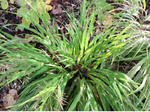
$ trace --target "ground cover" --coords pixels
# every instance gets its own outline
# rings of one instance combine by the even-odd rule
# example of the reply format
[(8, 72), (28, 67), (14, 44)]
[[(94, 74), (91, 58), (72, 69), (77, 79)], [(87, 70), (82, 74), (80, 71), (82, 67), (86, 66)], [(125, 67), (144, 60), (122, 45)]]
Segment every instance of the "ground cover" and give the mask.
[[(0, 14), (2, 15), (0, 21), (1, 26), (0, 35), (0, 60), (1, 70), (0, 74), (1, 88), (1, 110), (9, 109), (14, 110), (67, 110), (98, 111), (122, 110), (126, 111), (137, 110), (149, 110), (150, 88), (150, 69), (150, 64), (149, 25), (149, 1), (141, 0), (126, 1), (112, 0), (90, 0), (82, 0), (84, 1), (76, 0), (51, 0), (53, 1), (46, 0), (43, 5), (39, 8), (39, 4), (44, 3), (40, 0), (34, 1), (27, 0), (24, 4), (19, 4), (17, 0), (13, 2), (8, 0), (9, 6), (8, 8), (6, 0), (4, 8), (3, 3), (1, 0), (1, 8), (6, 10), (1, 10)], [(22, 12), (22, 10), (26, 10), (26, 12)]]

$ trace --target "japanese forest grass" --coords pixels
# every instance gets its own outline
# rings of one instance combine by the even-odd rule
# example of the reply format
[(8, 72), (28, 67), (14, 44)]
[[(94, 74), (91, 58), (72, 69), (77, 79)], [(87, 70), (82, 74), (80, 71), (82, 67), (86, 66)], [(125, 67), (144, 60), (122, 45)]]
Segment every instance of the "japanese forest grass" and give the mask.
[[(143, 103), (142, 110), (150, 110), (149, 106), (150, 96), (150, 82), (149, 84), (150, 78), (150, 41), (149, 37), (150, 35), (150, 31), (143, 29), (139, 29), (143, 27), (144, 20), (145, 22), (150, 16), (149, 14), (148, 16), (146, 10), (145, 12), (146, 6), (146, 1), (143, 0), (139, 2), (139, 1), (134, 0), (132, 1), (124, 1), (127, 3), (123, 5), (128, 9), (122, 9), (120, 17), (121, 17), (121, 20), (130, 22), (134, 23), (137, 27), (132, 28), (132, 31), (135, 33), (130, 36), (130, 40), (125, 46), (124, 45), (125, 49), (117, 54), (113, 55), (114, 57), (112, 58), (119, 58), (115, 61), (118, 62), (118, 67), (119, 65), (119, 64), (128, 62), (127, 63), (129, 64), (133, 62), (134, 63), (136, 63), (132, 69), (126, 73), (132, 79), (139, 85), (140, 85), (138, 89), (135, 91), (136, 95), (139, 99), (134, 101), (136, 106), (139, 107), (140, 103)], [(145, 15), (142, 20), (140, 17), (142, 15), (141, 12), (142, 10), (142, 13), (145, 13)], [(141, 23), (136, 20), (137, 17), (141, 22)], [(130, 7), (134, 7), (134, 11), (132, 8)]]
[[(46, 18), (46, 15), (44, 11), (42, 16), (37, 14), (44, 24), (44, 28), (38, 23), (30, 18), (30, 13), (26, 18), (31, 19), (35, 29), (20, 25), (19, 26), (31, 31), (35, 34), (30, 35), (35, 38), (31, 40), (42, 44), (45, 48), (41, 49), (20, 40), (2, 31), (0, 31), (4, 39), (0, 40), (1, 44), (0, 48), (1, 58), (0, 62), (2, 66), (7, 66), (7, 70), (1, 71), (0, 80), (5, 78), (6, 80), (0, 84), (1, 87), (5, 86), (15, 80), (21, 79), (24, 84), (18, 100), (16, 104), (10, 110), (31, 110), (44, 111), (48, 110), (85, 111), (99, 111), (106, 110), (104, 111), (116, 110), (125, 111), (144, 110), (147, 104), (147, 103), (143, 102), (143, 99), (148, 102), (149, 93), (142, 90), (140, 85), (142, 81), (137, 76), (137, 80), (133, 80), (136, 75), (130, 72), (127, 74), (120, 72), (111, 70), (110, 65), (115, 61), (121, 61), (119, 60), (129, 61), (134, 54), (134, 58), (141, 57), (137, 59), (142, 60), (141, 52), (147, 60), (147, 54), (144, 50), (145, 45), (138, 51), (134, 53), (127, 51), (133, 47), (130, 45), (130, 41), (134, 41), (134, 39), (130, 37), (135, 33), (128, 30), (132, 28), (132, 24), (127, 24), (125, 28), (118, 33), (117, 29), (118, 25), (105, 28), (99, 35), (94, 35), (95, 27), (94, 25), (97, 12), (93, 10), (89, 17), (87, 13), (90, 8), (91, 4), (90, 5), (84, 0), (81, 10), (80, 20), (74, 19), (76, 18), (70, 15), (70, 20), (71, 26), (67, 25), (66, 26), (67, 33), (59, 34), (57, 28), (54, 24), (50, 25)], [(128, 59), (124, 54), (125, 52), (129, 52)], [(147, 64), (143, 62), (143, 66), (150, 67)], [(149, 89), (149, 85), (147, 83), (147, 87), (143, 87), (147, 90)], [(146, 98), (142, 96), (146, 93)], [(148, 75), (144, 75), (143, 77), (147, 76), (149, 81)], [(140, 45), (136, 45), (137, 49)], [(145, 78), (142, 79), (144, 82)]]

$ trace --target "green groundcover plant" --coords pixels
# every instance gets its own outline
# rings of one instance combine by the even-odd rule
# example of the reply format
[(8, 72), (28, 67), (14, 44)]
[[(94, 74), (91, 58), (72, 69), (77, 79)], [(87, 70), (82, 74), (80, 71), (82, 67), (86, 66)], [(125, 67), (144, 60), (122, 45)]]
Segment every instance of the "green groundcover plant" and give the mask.
[[(32, 19), (30, 13), (25, 17), (31, 20), (34, 27), (34, 29), (21, 25), (18, 26), (28, 29), (34, 33), (30, 36), (35, 37), (29, 41), (34, 41), (41, 44), (43, 48), (37, 48), (27, 42), (21, 40), (30, 40), (28, 39), (19, 39), (0, 30), (2, 39), (0, 39), (0, 55), (1, 53), (0, 62), (1, 66), (7, 66), (7, 70), (1, 71), (0, 80), (5, 79), (5, 81), (0, 84), (1, 87), (5, 86), (15, 80), (22, 79), (23, 84), (21, 93), (19, 95), (19, 99), (15, 105), (10, 109), (15, 110), (30, 110), (45, 111), (49, 110), (84, 111), (108, 111), (112, 110), (119, 111), (135, 111), (146, 110), (148, 106), (150, 94), (150, 76), (150, 64), (149, 66), (150, 58), (149, 39), (145, 41), (146, 35), (138, 34), (133, 31), (135, 24), (133, 23), (126, 22), (125, 26), (121, 31), (120, 27), (122, 20), (119, 21), (117, 25), (111, 25), (107, 27), (99, 34), (95, 36), (96, 25), (95, 27), (96, 16), (99, 14), (97, 10), (91, 10), (94, 4), (94, 0), (91, 3), (84, 0), (81, 7), (80, 18), (78, 21), (74, 16), (69, 16), (71, 25), (65, 25), (67, 33), (59, 34), (56, 25), (50, 24), (46, 18), (46, 14), (44, 11), (42, 16), (35, 12), (44, 24), (44, 28), (38, 23)], [(137, 65), (130, 70), (127, 74), (112, 69), (113, 62), (133, 61), (134, 60), (138, 60)]]
[[(48, 10), (49, 12), (52, 8), (52, 6), (47, 4), (50, 4), (51, 0), (9, 0), (11, 4), (14, 4), (16, 1), (17, 3), (20, 7), (21, 8), (17, 9), (17, 15), (21, 17), (22, 17), (22, 24), (27, 25), (25, 26), (30, 26), (30, 19), (27, 19), (24, 15), (28, 14), (25, 12), (31, 13), (31, 15), (32, 19), (33, 19), (37, 22), (39, 22), (39, 18), (38, 17), (32, 10), (32, 9), (29, 8), (28, 3), (32, 4), (32, 8), (33, 6), (35, 11), (36, 10), (40, 15), (42, 12), (41, 6), (42, 4), (45, 8), (44, 7), (45, 12), (47, 12), (46, 14), (48, 19), (50, 19), (50, 17), (48, 13)], [(3, 9), (7, 9), (9, 7), (8, 0), (0, 0), (1, 4), (1, 8)]]

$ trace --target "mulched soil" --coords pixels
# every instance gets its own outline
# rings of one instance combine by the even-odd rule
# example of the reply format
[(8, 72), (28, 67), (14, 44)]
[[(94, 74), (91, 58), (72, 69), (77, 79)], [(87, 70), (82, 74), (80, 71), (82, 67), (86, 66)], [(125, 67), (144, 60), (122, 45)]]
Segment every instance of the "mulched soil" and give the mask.
[[(79, 19), (80, 11), (80, 5), (82, 0), (53, 0), (50, 4), (53, 8), (53, 10), (49, 11), (51, 18), (55, 18), (55, 24), (57, 24), (61, 31), (63, 29), (65, 24), (69, 24), (69, 18), (67, 14), (64, 12), (66, 11), (75, 15), (76, 18)], [(23, 38), (24, 38), (24, 34), (31, 34), (31, 32), (25, 29), (23, 31), (19, 30), (16, 31), (16, 25), (7, 26), (3, 27), (4, 25), (9, 24), (21, 24), (21, 17), (18, 16), (14, 14), (8, 13), (7, 11), (13, 12), (17, 12), (17, 8), (20, 7), (16, 4), (10, 4), (9, 2), (9, 7), (8, 9), (4, 11), (0, 11), (0, 30), (1, 28), (3, 32), (4, 31), (14, 36), (16, 35), (23, 34), (22, 37)], [(17, 90), (21, 88), (22, 81), (15, 81), (4, 87), (0, 92), (0, 111), (5, 109), (3, 105), (2, 98), (3, 94), (7, 94), (8, 93), (10, 89), (15, 89)], [(123, 63), (121, 67), (122, 67), (120, 71), (129, 71), (130, 68), (126, 68), (130, 66), (127, 66), (126, 63)], [(148, 15), (150, 12), (150, 1), (147, 5)], [(150, 21), (149, 20), (143, 24), (150, 25)], [(115, 1), (113, 0), (109, 0), (109, 3), (113, 3)], [(131, 63), (132, 68), (133, 67), (135, 63)], [(0, 6), (0, 10), (2, 10), (1, 8)]]

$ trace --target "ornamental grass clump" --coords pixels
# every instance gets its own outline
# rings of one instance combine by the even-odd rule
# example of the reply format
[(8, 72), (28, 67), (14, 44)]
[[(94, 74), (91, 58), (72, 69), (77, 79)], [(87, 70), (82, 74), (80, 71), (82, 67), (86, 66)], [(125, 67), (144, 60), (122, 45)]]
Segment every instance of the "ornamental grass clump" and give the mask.
[(10, 83), (15, 80), (19, 79), (23, 81), (23, 85), (17, 103), (10, 110), (22, 110), (27, 111), (31, 110), (42, 111), (51, 111), (55, 110), (60, 111), (60, 110), (69, 111), (109, 111), (113, 110), (118, 111), (135, 111), (144, 109), (142, 108), (144, 104), (141, 100), (137, 106), (135, 102), (139, 99), (136, 95), (136, 92), (139, 86), (131, 77), (124, 73), (112, 70), (110, 66), (115, 61), (118, 59), (122, 52), (124, 52), (125, 48), (129, 43), (131, 34), (135, 34), (131, 30), (132, 24), (129, 24), (124, 27), (123, 30), (118, 33), (118, 25), (113, 25), (106, 28), (99, 34), (95, 36), (95, 30), (96, 28), (95, 23), (98, 12), (94, 9), (89, 15), (88, 10), (91, 10), (92, 4), (91, 4), (85, 0), (83, 0), (83, 4), (81, 8), (80, 18), (78, 21), (74, 16), (70, 16), (70, 25), (66, 25), (67, 33), (59, 34), (56, 26), (49, 23), (46, 18), (46, 14), (43, 10), (43, 15), (38, 15), (44, 25), (44, 28), (38, 23), (30, 18), (31, 16), (29, 12), (26, 18), (31, 19), (33, 24), (34, 28), (30, 28), (26, 26), (20, 24), (19, 27), (22, 27), (33, 32), (30, 36), (34, 37), (29, 41), (33, 41), (41, 44), (44, 47), (39, 48), (26, 42), (21, 40), (28, 40), (30, 39), (20, 39), (10, 35), (0, 30), (3, 39), (0, 39), (1, 47), (0, 45), (1, 61), (1, 65), (10, 67), (6, 70), (2, 72), (1, 71), (0, 80), (4, 79), (8, 79), (1, 83), (0, 86), (4, 86)]

